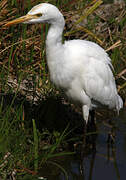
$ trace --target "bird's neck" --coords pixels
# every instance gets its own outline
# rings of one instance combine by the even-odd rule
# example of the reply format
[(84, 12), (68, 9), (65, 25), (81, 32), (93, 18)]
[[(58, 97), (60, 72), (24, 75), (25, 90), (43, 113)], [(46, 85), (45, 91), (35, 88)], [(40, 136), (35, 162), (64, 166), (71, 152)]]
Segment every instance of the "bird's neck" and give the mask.
[(65, 23), (64, 19), (65, 18), (61, 19), (61, 21), (55, 23), (50, 25), (50, 26), (47, 37), (46, 42), (46, 47), (47, 51), (49, 51), (54, 50), (52, 49), (58, 47), (56, 46), (61, 46), (62, 44), (62, 35)]

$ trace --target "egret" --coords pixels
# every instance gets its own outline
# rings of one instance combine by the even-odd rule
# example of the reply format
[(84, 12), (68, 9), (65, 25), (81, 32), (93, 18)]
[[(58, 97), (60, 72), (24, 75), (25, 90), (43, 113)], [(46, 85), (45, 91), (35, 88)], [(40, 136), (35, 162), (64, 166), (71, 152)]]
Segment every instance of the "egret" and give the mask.
[(31, 24), (40, 23), (46, 23), (50, 24), (50, 26), (46, 40), (46, 54), (47, 62), (50, 74), (50, 78), (53, 83), (58, 87), (62, 89), (69, 99), (78, 104), (82, 106), (83, 118), (87, 124), (89, 117), (89, 111), (102, 106), (106, 106), (110, 109), (116, 109), (118, 113), (123, 106), (123, 102), (121, 98), (118, 94), (116, 86), (115, 79), (112, 72), (113, 67), (111, 63), (111, 60), (105, 50), (97, 44), (93, 42), (85, 40), (72, 40), (66, 41), (62, 44), (62, 35), (65, 23), (64, 17), (57, 7), (51, 4), (47, 3), (42, 3), (33, 7), (26, 15), (11, 21), (4, 25), (6, 27), (14, 24), (23, 23)]

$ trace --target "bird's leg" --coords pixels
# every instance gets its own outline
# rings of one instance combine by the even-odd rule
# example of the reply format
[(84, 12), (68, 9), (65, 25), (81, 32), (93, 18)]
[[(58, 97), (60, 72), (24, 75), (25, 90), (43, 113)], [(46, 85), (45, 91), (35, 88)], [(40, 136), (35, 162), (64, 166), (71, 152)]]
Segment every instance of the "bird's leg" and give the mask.
[(83, 105), (82, 107), (83, 117), (86, 122), (86, 125), (88, 123), (89, 113), (89, 107), (87, 105)]
[(89, 131), (90, 131), (94, 129), (96, 128), (94, 128), (95, 126), (95, 112), (96, 111), (92, 110), (91, 109), (89, 119), (87, 125)]
[(84, 123), (83, 134), (83, 143), (82, 148), (85, 149), (86, 147), (86, 139), (87, 129), (87, 125), (88, 124)]
[(85, 106), (82, 106), (83, 117), (86, 123), (84, 123), (84, 131), (83, 136), (84, 134), (83, 139), (83, 149), (85, 149), (86, 145), (86, 138), (87, 130), (87, 126), (89, 114), (89, 107), (87, 105), (83, 105)]
[[(87, 125), (87, 133), (92, 133), (96, 131), (95, 116), (95, 112), (96, 111), (92, 110), (91, 109), (89, 119)], [(92, 144), (92, 149), (96, 148), (95, 147), (95, 141), (96, 135), (94, 134), (90, 134), (92, 135), (88, 134), (90, 135), (86, 137), (86, 144)]]
[(93, 110), (90, 111), (90, 115), (89, 112), (89, 108), (88, 106), (84, 106), (82, 107), (83, 115), (84, 119), (86, 123), (84, 125), (84, 130), (83, 143), (83, 147), (82, 147), (84, 151), (83, 151), (82, 155), (84, 156), (84, 154), (86, 151), (87, 150), (92, 149), (94, 152), (96, 148), (95, 147), (95, 143), (96, 135), (92, 134), (89, 133), (91, 133), (95, 131), (96, 131), (95, 118), (95, 111)]
[(110, 131), (108, 134), (107, 143), (112, 145), (113, 144), (115, 143), (115, 138), (111, 133)]
[(108, 139), (107, 140), (108, 144), (114, 144), (115, 142), (115, 133), (113, 127), (111, 127), (111, 130), (108, 134)]

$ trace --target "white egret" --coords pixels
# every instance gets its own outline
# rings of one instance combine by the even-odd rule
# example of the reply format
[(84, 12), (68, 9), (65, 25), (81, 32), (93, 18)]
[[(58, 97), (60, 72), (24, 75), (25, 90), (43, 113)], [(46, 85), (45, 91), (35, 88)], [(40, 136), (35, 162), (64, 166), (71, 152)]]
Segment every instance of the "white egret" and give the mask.
[(72, 40), (66, 41), (62, 44), (62, 35), (65, 23), (64, 18), (62, 14), (58, 9), (58, 8), (51, 4), (47, 3), (42, 3), (33, 7), (26, 15), (9, 22), (4, 26), (9, 26), (15, 24), (23, 22), (28, 24), (41, 23), (46, 23), (50, 24), (50, 26), (47, 37), (46, 42), (46, 54), (49, 71), (51, 80), (56, 86), (61, 88), (64, 92), (72, 101), (81, 105), (82, 107), (83, 117), (87, 124), (89, 117), (89, 111), (102, 105), (104, 106), (108, 106), (108, 108), (117, 110), (117, 113), (123, 106), (123, 102), (121, 98), (117, 92), (115, 81), (112, 71), (113, 67), (112, 68), (111, 60), (108, 55), (103, 48), (96, 44), (96, 43), (85, 40)]

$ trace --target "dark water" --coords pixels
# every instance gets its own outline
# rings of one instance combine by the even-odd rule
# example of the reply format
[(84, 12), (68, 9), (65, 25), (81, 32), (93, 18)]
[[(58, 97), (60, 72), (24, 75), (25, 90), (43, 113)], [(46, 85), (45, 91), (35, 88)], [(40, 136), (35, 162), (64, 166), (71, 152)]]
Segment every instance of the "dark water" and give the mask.
[[(73, 155), (68, 157), (62, 157), (59, 161), (60, 165), (64, 168), (67, 173), (68, 177), (69, 180), (126, 180), (126, 109), (124, 109), (120, 114), (120, 116), (112, 119), (114, 120), (111, 120), (116, 122), (115, 135), (116, 133), (115, 144), (107, 143), (107, 140), (108, 134), (110, 127), (101, 124), (100, 127), (100, 131), (97, 137), (96, 142), (96, 152), (93, 152), (88, 155), (82, 159), (80, 156)], [(44, 171), (44, 175), (43, 173), (43, 169), (42, 172), (41, 176), (45, 177), (49, 180), (66, 180), (64, 173), (56, 169), (55, 169), (53, 165), (50, 169), (45, 167)]]

